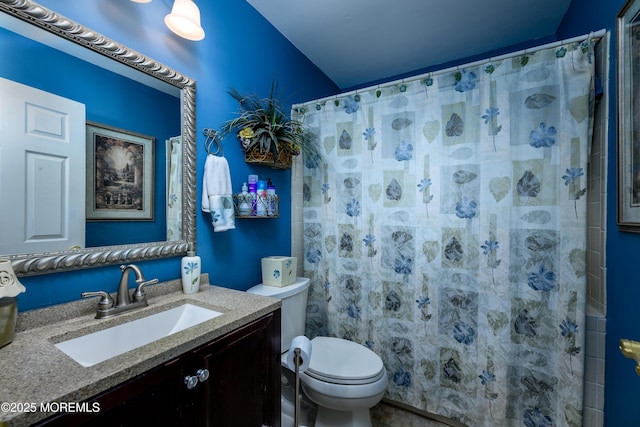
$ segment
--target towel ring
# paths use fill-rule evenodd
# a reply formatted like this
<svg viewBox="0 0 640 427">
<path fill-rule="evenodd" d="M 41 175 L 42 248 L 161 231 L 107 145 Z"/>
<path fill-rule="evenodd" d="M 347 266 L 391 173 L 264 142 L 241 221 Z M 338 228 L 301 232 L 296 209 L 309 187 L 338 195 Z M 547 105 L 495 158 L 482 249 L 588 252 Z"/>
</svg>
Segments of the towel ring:
<svg viewBox="0 0 640 427">
<path fill-rule="evenodd" d="M 216 155 L 220 152 L 220 156 L 224 157 L 224 153 L 220 139 L 220 134 L 215 129 L 205 128 L 202 131 L 206 138 L 205 143 L 205 148 L 208 154 Z M 216 144 L 216 148 L 215 152 L 211 152 L 211 148 L 214 143 Z"/>
</svg>

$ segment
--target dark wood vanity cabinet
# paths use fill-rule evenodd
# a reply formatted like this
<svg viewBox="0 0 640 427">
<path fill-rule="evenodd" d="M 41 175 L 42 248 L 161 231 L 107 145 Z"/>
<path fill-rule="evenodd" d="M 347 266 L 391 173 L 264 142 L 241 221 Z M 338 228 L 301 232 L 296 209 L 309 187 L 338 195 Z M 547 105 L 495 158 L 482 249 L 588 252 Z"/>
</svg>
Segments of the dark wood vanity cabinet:
<svg viewBox="0 0 640 427">
<path fill-rule="evenodd" d="M 100 411 L 95 413 L 68 413 L 55 415 L 38 425 L 44 426 L 152 426 L 190 426 L 243 427 L 280 426 L 280 308 L 278 310 L 180 356 L 88 400 L 89 405 L 96 401 L 100 406 Z M 190 390 L 185 382 L 185 378 L 201 374 L 208 370 L 208 377 L 204 381 L 192 380 L 196 385 Z"/>
<path fill-rule="evenodd" d="M 203 367 L 209 371 L 209 378 L 194 388 L 196 396 L 186 399 L 193 403 L 194 408 L 205 407 L 209 409 L 203 411 L 193 410 L 194 422 L 188 424 L 195 426 L 280 426 L 280 309 L 265 318 L 223 337 L 220 341 L 214 341 L 194 351 L 190 367 L 192 376 Z"/>
</svg>

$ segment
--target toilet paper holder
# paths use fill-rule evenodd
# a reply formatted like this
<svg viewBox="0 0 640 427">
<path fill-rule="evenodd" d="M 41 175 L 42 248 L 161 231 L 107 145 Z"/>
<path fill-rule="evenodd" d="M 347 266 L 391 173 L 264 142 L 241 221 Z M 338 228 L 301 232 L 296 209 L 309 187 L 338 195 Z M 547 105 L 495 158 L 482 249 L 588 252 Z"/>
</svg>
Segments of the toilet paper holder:
<svg viewBox="0 0 640 427">
<path fill-rule="evenodd" d="M 295 396 L 294 419 L 294 427 L 300 427 L 299 420 L 300 422 L 300 401 L 301 397 L 299 387 L 300 389 L 300 381 L 299 377 L 300 373 L 300 365 L 302 364 L 302 360 L 300 355 L 301 349 L 297 347 L 294 350 L 295 377 Z"/>
<path fill-rule="evenodd" d="M 311 342 L 307 337 L 301 335 L 293 338 L 291 342 L 287 359 L 287 365 L 290 370 L 294 371 L 295 377 L 295 394 L 294 417 L 294 427 L 300 427 L 300 404 L 302 396 L 300 390 L 300 373 L 305 371 L 309 367 L 312 349 Z"/>
</svg>

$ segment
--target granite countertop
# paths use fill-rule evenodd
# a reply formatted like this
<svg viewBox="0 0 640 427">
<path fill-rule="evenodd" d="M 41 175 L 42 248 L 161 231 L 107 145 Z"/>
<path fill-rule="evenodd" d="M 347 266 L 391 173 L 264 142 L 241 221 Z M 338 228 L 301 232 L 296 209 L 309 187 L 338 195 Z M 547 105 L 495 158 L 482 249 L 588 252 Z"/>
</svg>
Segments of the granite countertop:
<svg viewBox="0 0 640 427">
<path fill-rule="evenodd" d="M 279 300 L 210 285 L 208 275 L 203 274 L 199 293 L 187 295 L 182 294 L 180 280 L 175 280 L 146 287 L 149 306 L 107 319 L 95 319 L 97 299 L 93 298 L 20 313 L 13 342 L 0 349 L 0 426 L 27 426 L 54 414 L 40 412 L 40 404 L 48 402 L 79 403 L 91 397 L 197 347 L 278 309 L 281 304 Z M 53 344 L 75 337 L 140 318 L 187 302 L 224 313 L 205 322 L 89 367 L 83 367 L 57 348 Z M 15 411 L 21 407 L 26 410 Z"/>
</svg>

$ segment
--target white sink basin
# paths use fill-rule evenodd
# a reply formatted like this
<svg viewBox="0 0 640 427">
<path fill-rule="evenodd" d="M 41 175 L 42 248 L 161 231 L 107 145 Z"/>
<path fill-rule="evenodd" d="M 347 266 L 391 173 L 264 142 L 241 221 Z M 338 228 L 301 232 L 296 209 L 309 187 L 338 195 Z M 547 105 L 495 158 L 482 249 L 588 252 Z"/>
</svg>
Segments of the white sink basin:
<svg viewBox="0 0 640 427">
<path fill-rule="evenodd" d="M 88 367 L 173 334 L 221 315 L 220 312 L 190 304 L 185 304 L 174 308 L 102 330 L 55 344 L 55 346 L 84 367 Z"/>
</svg>

